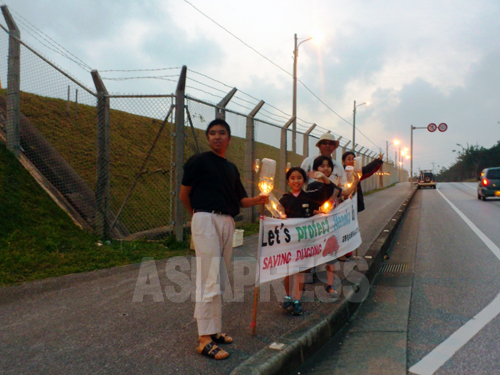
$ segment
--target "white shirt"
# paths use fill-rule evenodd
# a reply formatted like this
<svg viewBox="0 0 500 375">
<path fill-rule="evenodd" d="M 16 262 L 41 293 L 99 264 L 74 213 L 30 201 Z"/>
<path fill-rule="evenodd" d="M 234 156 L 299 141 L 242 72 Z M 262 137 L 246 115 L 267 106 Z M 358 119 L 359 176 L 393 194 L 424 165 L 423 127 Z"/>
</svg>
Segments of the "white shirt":
<svg viewBox="0 0 500 375">
<path fill-rule="evenodd" d="M 332 160 L 334 167 L 332 172 L 329 177 L 330 181 L 339 187 L 341 187 L 345 184 L 347 180 L 346 176 L 345 171 L 341 163 L 332 158 Z M 313 165 L 314 161 L 319 155 L 314 156 L 310 156 L 304 159 L 300 167 L 305 170 L 307 174 L 308 173 L 313 170 Z M 308 179 L 308 184 L 316 180 L 313 179 Z"/>
</svg>

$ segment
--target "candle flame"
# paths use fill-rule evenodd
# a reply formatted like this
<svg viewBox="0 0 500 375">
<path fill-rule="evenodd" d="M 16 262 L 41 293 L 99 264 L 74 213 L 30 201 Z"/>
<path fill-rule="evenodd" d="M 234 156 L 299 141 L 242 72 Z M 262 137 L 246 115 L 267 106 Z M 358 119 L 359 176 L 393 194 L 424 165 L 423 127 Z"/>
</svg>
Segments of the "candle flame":
<svg viewBox="0 0 500 375">
<path fill-rule="evenodd" d="M 271 192 L 273 188 L 273 186 L 264 181 L 261 181 L 258 185 L 261 192 L 266 194 Z"/>
<path fill-rule="evenodd" d="M 334 206 L 331 201 L 327 201 L 320 207 L 320 211 L 323 213 L 328 213 Z"/>
</svg>

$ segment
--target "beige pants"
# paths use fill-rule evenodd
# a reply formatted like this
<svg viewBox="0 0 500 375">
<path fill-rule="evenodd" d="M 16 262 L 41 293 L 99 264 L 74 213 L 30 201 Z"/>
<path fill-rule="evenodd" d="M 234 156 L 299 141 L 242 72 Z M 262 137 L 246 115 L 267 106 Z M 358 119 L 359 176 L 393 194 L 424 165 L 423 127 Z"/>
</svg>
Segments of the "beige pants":
<svg viewBox="0 0 500 375">
<path fill-rule="evenodd" d="M 199 212 L 193 215 L 191 226 L 192 236 L 195 247 L 197 264 L 196 285 L 196 300 L 194 316 L 197 320 L 199 336 L 215 334 L 222 332 L 222 304 L 221 295 L 224 290 L 225 284 L 229 282 L 227 272 L 231 261 L 234 230 L 234 219 L 230 216 Z"/>
</svg>

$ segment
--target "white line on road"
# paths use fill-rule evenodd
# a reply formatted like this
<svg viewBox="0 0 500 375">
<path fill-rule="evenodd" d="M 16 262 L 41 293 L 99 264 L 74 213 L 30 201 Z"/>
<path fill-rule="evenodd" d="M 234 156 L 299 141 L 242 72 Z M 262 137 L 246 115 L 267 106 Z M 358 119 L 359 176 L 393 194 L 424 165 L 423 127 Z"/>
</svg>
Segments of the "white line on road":
<svg viewBox="0 0 500 375">
<path fill-rule="evenodd" d="M 409 372 L 413 374 L 424 375 L 432 375 L 444 364 L 462 347 L 476 335 L 477 333 L 500 313 L 500 293 L 492 302 L 464 325 L 428 354 L 420 361 L 410 368 Z M 500 261 L 500 249 L 481 231 L 453 204 L 438 190 L 438 191 L 447 202 L 486 245 L 493 253 Z"/>
<path fill-rule="evenodd" d="M 471 183 L 461 183 L 464 185 L 474 190 L 477 190 L 477 187 L 475 183 L 473 183 L 475 184 L 471 186 Z"/>
</svg>

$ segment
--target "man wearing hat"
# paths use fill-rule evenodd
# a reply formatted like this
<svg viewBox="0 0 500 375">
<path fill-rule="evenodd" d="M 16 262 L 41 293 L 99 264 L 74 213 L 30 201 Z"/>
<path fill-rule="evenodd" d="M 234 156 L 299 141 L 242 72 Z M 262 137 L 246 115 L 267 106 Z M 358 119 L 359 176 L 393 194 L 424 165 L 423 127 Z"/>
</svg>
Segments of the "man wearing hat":
<svg viewBox="0 0 500 375">
<path fill-rule="evenodd" d="M 331 158 L 334 165 L 334 168 L 329 178 L 334 184 L 340 187 L 345 183 L 346 177 L 344 169 L 341 163 L 337 162 L 334 158 L 331 157 L 332 153 L 336 150 L 339 145 L 339 141 L 329 132 L 327 132 L 320 137 L 315 146 L 319 148 L 319 152 L 321 156 L 326 156 Z M 308 175 L 309 179 L 308 183 L 314 181 L 309 176 L 313 169 L 313 165 L 314 159 L 318 156 L 309 156 L 301 163 L 301 168 L 305 170 Z"/>
</svg>

